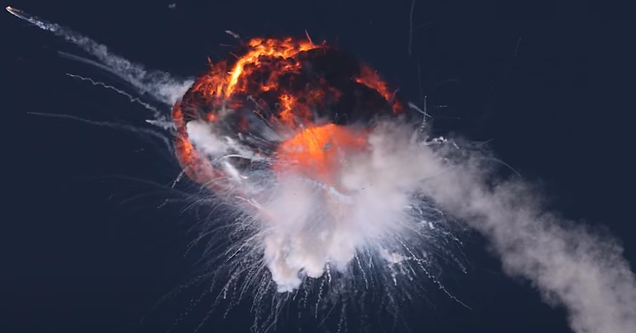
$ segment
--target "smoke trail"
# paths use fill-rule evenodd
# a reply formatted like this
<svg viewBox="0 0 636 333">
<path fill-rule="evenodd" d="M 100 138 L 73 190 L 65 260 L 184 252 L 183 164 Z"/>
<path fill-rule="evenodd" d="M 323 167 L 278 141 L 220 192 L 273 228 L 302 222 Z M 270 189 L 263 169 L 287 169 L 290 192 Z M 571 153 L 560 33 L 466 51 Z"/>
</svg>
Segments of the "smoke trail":
<svg viewBox="0 0 636 333">
<path fill-rule="evenodd" d="M 487 186 L 487 179 L 469 163 L 431 181 L 426 185 L 432 188 L 431 193 L 442 205 L 489 238 L 503 262 L 504 269 L 509 275 L 526 277 L 541 291 L 545 300 L 562 304 L 568 309 L 570 325 L 575 332 L 632 332 L 636 326 L 636 281 L 627 261 L 622 256 L 622 248 L 612 239 L 596 234 L 582 226 L 562 220 L 555 215 L 542 210 L 540 202 L 525 184 L 518 182 L 503 182 L 494 187 Z"/>
<path fill-rule="evenodd" d="M 193 81 L 189 79 L 185 80 L 180 80 L 173 77 L 167 73 L 159 71 L 148 71 L 141 65 L 133 63 L 121 57 L 111 53 L 106 46 L 100 44 L 89 38 L 62 26 L 42 20 L 32 15 L 11 7 L 6 7 L 7 11 L 19 18 L 33 24 L 43 30 L 49 31 L 71 43 L 75 44 L 86 52 L 96 57 L 99 61 L 110 69 L 110 72 L 128 82 L 143 93 L 147 93 L 159 101 L 172 106 L 187 90 L 191 86 Z M 154 116 L 161 117 L 159 114 Z"/>
<path fill-rule="evenodd" d="M 383 158 L 388 167 L 384 169 L 384 177 L 403 177 L 420 184 L 420 190 L 430 196 L 446 211 L 461 219 L 487 237 L 502 260 L 504 269 L 508 275 L 523 277 L 530 280 L 548 303 L 564 305 L 569 314 L 569 322 L 572 329 L 580 333 L 632 333 L 636 327 L 636 278 L 630 270 L 629 263 L 622 256 L 622 248 L 615 240 L 569 221 L 564 220 L 542 208 L 540 196 L 532 190 L 531 186 L 520 181 L 496 180 L 492 163 L 483 153 L 465 148 L 425 146 L 414 147 L 405 135 L 400 135 L 395 126 L 389 126 L 375 139 L 380 151 L 384 150 Z M 397 154 L 392 152 L 399 147 L 402 152 Z"/>
</svg>

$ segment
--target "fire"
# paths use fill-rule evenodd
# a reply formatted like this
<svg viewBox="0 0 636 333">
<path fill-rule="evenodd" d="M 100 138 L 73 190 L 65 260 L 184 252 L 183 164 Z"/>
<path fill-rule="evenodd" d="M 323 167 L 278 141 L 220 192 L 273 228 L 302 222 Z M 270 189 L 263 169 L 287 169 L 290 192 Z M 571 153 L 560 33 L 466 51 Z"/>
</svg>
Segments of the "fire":
<svg viewBox="0 0 636 333">
<path fill-rule="evenodd" d="M 296 170 L 329 185 L 335 186 L 338 182 L 333 177 L 332 169 L 340 166 L 342 155 L 364 149 L 366 145 L 366 132 L 356 131 L 332 124 L 307 128 L 299 132 L 292 138 L 282 143 L 277 151 L 277 163 L 274 167 L 275 171 L 282 172 Z"/>
<path fill-rule="evenodd" d="M 225 97 L 229 98 L 242 75 L 248 65 L 252 65 L 257 66 L 263 64 L 262 59 L 267 58 L 276 58 L 289 59 L 301 52 L 313 49 L 318 47 L 307 41 L 294 42 L 290 37 L 283 40 L 269 39 L 263 39 L 257 38 L 251 40 L 248 44 L 251 49 L 248 53 L 239 59 L 230 73 L 225 90 Z M 279 69 L 281 73 L 297 69 L 299 65 L 291 62 L 285 63 Z M 249 76 L 249 66 L 247 72 L 243 77 Z"/>
<path fill-rule="evenodd" d="M 221 98 L 230 99 L 235 93 L 246 93 L 251 88 L 249 82 L 255 72 L 263 73 L 268 72 L 269 77 L 254 88 L 263 92 L 278 88 L 277 81 L 284 74 L 298 70 L 301 65 L 293 60 L 299 53 L 322 47 L 319 45 L 315 45 L 307 41 L 295 41 L 289 37 L 281 40 L 254 38 L 247 43 L 248 50 L 246 54 L 238 58 L 231 70 L 227 71 L 228 63 L 224 61 L 210 65 L 210 71 L 195 84 L 195 90 L 210 98 Z"/>
<path fill-rule="evenodd" d="M 212 162 L 203 157 L 189 139 L 186 127 L 187 122 L 196 119 L 224 129 L 229 136 L 257 136 L 258 127 L 254 127 L 254 115 L 286 140 L 278 143 L 274 149 L 252 146 L 256 155 L 261 155 L 262 151 L 268 151 L 272 170 L 279 173 L 291 168 L 326 183 L 335 183 L 329 173 L 339 164 L 341 155 L 352 150 L 363 149 L 366 144 L 366 135 L 361 131 L 354 131 L 345 124 L 356 120 L 351 118 L 374 113 L 383 114 L 383 103 L 394 115 L 403 112 L 403 104 L 395 98 L 395 94 L 371 67 L 354 62 L 334 63 L 329 62 L 349 59 L 327 44 L 315 44 L 310 40 L 254 38 L 245 44 L 233 59 L 210 64 L 208 72 L 198 78 L 190 90 L 173 109 L 173 118 L 177 128 L 176 151 L 180 164 L 191 179 L 201 183 L 209 183 L 213 177 L 223 177 L 223 172 L 215 168 Z M 361 101 L 356 99 L 360 94 L 350 89 L 367 89 L 362 94 L 377 94 Z"/>
<path fill-rule="evenodd" d="M 207 160 L 199 157 L 198 153 L 191 142 L 189 141 L 186 128 L 186 124 L 183 118 L 183 114 L 181 110 L 180 103 L 177 103 L 173 109 L 172 116 L 177 130 L 177 134 L 175 140 L 175 151 L 179 162 L 182 168 L 189 178 L 195 181 L 203 184 L 208 182 L 214 178 L 215 171 Z"/>
<path fill-rule="evenodd" d="M 380 93 L 387 101 L 392 101 L 392 107 L 395 113 L 400 113 L 404 110 L 402 105 L 396 100 L 394 94 L 396 93 L 390 91 L 387 84 L 380 77 L 378 73 L 367 65 L 363 65 L 359 76 L 355 78 L 356 81 L 369 87 L 374 89 Z"/>
</svg>

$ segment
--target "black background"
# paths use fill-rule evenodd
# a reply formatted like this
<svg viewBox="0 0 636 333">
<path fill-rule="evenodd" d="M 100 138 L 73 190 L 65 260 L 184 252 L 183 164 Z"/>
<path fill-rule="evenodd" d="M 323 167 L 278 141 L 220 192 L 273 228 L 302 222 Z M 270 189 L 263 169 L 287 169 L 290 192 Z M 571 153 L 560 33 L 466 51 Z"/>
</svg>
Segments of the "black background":
<svg viewBox="0 0 636 333">
<path fill-rule="evenodd" d="M 604 225 L 623 241 L 627 259 L 636 262 L 636 230 L 633 212 L 633 151 L 634 73 L 631 22 L 606 19 L 579 6 L 538 6 L 524 7 L 417 0 L 410 34 L 411 1 L 324 0 L 320 1 L 243 1 L 179 1 L 173 10 L 164 1 L 13 1 L 10 5 L 71 28 L 108 46 L 112 51 L 149 68 L 165 70 L 175 75 L 192 76 L 204 70 L 207 58 L 221 59 L 231 50 L 219 44 L 235 42 L 223 32 L 228 29 L 247 37 L 284 34 L 301 37 L 307 29 L 313 40 L 338 44 L 379 70 L 389 82 L 419 106 L 424 93 L 441 133 L 454 129 L 476 140 L 488 141 L 499 157 L 531 181 L 544 183 L 553 209 L 584 224 Z M 193 234 L 186 233 L 194 216 L 182 213 L 184 204 L 156 208 L 169 193 L 158 186 L 168 184 L 180 170 L 172 158 L 132 133 L 65 120 L 30 115 L 26 112 L 67 114 L 98 121 L 142 125 L 147 111 L 114 93 L 71 78 L 64 73 L 81 74 L 126 88 L 122 82 L 84 64 L 57 57 L 58 50 L 86 57 L 79 49 L 6 13 L 0 15 L 0 39 L 4 165 L 0 270 L 0 332 L 165 332 L 156 316 L 178 317 L 184 309 L 171 304 L 140 326 L 139 321 L 161 297 L 190 277 L 195 258 L 182 257 Z M 468 240 L 464 250 L 472 266 L 468 274 L 453 278 L 453 294 L 472 307 L 472 311 L 437 295 L 437 306 L 423 306 L 420 315 L 405 319 L 414 332 L 460 332 L 483 330 L 494 332 L 568 332 L 565 312 L 542 303 L 539 294 L 524 281 L 510 279 L 500 272 L 497 260 L 489 256 L 477 236 Z M 246 332 L 251 322 L 248 305 L 240 305 L 222 322 L 216 314 L 203 331 Z M 206 310 L 193 312 L 185 321 L 201 321 Z"/>
</svg>

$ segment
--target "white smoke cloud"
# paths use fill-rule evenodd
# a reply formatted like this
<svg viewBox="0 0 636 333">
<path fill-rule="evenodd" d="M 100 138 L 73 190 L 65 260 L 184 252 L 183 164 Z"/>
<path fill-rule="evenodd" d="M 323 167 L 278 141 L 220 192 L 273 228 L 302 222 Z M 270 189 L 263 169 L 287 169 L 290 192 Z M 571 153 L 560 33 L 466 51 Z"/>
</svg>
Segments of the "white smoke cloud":
<svg viewBox="0 0 636 333">
<path fill-rule="evenodd" d="M 480 151 L 445 143 L 423 143 L 407 125 L 387 122 L 377 126 L 370 136 L 366 151 L 342 151 L 340 165 L 336 171 L 339 184 L 332 186 L 321 183 L 295 171 L 280 175 L 275 180 L 249 179 L 254 183 L 262 182 L 260 193 L 253 198 L 260 206 L 259 215 L 253 220 L 260 224 L 265 260 L 280 293 L 298 289 L 305 277 L 319 278 L 330 269 L 345 272 L 359 253 L 375 253 L 386 262 L 386 267 L 401 263 L 418 249 L 405 245 L 408 239 L 422 236 L 425 220 L 417 220 L 408 210 L 416 204 L 413 194 L 419 193 L 429 197 L 444 212 L 461 220 L 484 235 L 501 259 L 505 273 L 527 279 L 540 291 L 547 302 L 564 306 L 568 310 L 570 326 L 576 333 L 629 333 L 636 327 L 636 280 L 616 241 L 544 210 L 538 192 L 520 180 L 497 180 L 491 160 Z M 191 122 L 187 127 L 192 141 L 204 151 L 217 156 L 238 150 L 213 135 L 207 124 Z M 339 149 L 335 144 L 324 149 Z"/>
<path fill-rule="evenodd" d="M 395 244 L 419 231 L 412 227 L 418 222 L 405 213 L 413 202 L 412 193 L 422 193 L 430 197 L 443 211 L 460 219 L 485 236 L 501 259 L 506 273 L 530 280 L 547 302 L 564 306 L 568 310 L 570 327 L 577 333 L 629 333 L 636 327 L 636 280 L 616 241 L 575 223 L 561 219 L 542 208 L 540 197 L 529 185 L 517 180 L 496 180 L 491 163 L 481 152 L 446 144 L 425 144 L 417 140 L 406 126 L 386 123 L 377 127 L 370 138 L 368 152 L 349 155 L 339 171 L 343 197 L 324 195 L 326 186 L 318 187 L 296 174 L 280 180 L 262 201 L 264 215 L 259 219 L 264 225 L 265 260 L 281 292 L 294 290 L 301 284 L 303 276 L 320 277 L 327 268 L 345 270 L 356 254 L 369 249 L 375 250 L 389 264 L 399 263 L 408 253 L 396 253 L 386 249 L 386 245 Z"/>
<path fill-rule="evenodd" d="M 265 260 L 280 291 L 289 291 L 298 288 L 302 281 L 301 276 L 320 278 L 328 267 L 342 271 L 346 269 L 358 251 L 370 246 L 379 251 L 382 247 L 382 242 L 389 241 L 401 228 L 394 223 L 404 220 L 401 216 L 409 202 L 408 184 L 401 182 L 399 176 L 393 177 L 385 171 L 394 167 L 391 163 L 380 156 L 383 148 L 381 144 L 373 145 L 372 154 L 357 154 L 353 152 L 343 152 L 349 156 L 339 175 L 342 189 L 340 191 L 329 185 L 322 184 L 310 179 L 303 175 L 292 172 L 282 175 L 273 188 L 259 199 L 263 208 L 263 213 L 260 219 L 264 224 Z M 339 149 L 333 146 L 327 149 Z"/>
<path fill-rule="evenodd" d="M 212 132 L 210 126 L 204 122 L 198 121 L 191 121 L 186 124 L 186 127 L 190 141 L 194 143 L 198 149 L 205 154 L 212 156 L 217 156 L 225 154 L 230 148 L 225 140 Z"/>
</svg>

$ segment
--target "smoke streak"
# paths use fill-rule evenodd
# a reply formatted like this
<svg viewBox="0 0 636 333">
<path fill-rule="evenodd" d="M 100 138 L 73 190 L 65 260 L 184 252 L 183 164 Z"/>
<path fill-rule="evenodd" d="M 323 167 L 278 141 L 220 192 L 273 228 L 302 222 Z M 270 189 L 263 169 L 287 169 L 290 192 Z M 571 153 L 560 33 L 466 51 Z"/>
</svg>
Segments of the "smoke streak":
<svg viewBox="0 0 636 333">
<path fill-rule="evenodd" d="M 141 92 L 146 93 L 161 102 L 172 105 L 182 96 L 192 84 L 193 80 L 179 80 L 164 72 L 146 70 L 142 65 L 133 63 L 110 52 L 106 46 L 100 44 L 89 38 L 62 26 L 42 20 L 32 15 L 11 7 L 6 7 L 7 11 L 19 18 L 33 24 L 39 28 L 53 33 L 69 42 L 74 44 L 95 57 L 104 65 L 109 68 L 111 72 L 131 84 Z"/>
</svg>

